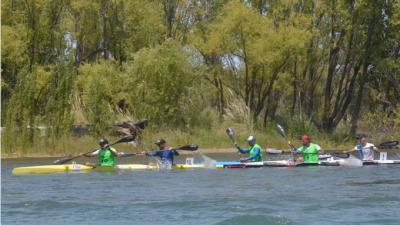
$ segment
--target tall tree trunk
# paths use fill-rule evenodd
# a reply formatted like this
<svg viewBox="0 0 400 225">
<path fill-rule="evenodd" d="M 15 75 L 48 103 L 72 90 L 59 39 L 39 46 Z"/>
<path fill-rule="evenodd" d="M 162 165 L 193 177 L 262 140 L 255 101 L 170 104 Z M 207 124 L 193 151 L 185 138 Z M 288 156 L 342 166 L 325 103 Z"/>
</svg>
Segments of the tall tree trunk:
<svg viewBox="0 0 400 225">
<path fill-rule="evenodd" d="M 167 34 L 168 38 L 172 38 L 173 36 L 173 23 L 175 18 L 177 5 L 177 1 L 175 0 L 164 0 L 163 3 L 164 10 L 167 26 Z"/>
<path fill-rule="evenodd" d="M 292 100 L 291 110 L 290 113 L 291 117 L 293 117 L 295 113 L 295 108 L 296 108 L 298 87 L 297 86 L 297 61 L 294 62 L 293 76 L 292 89 L 293 87 Z"/>
<path fill-rule="evenodd" d="M 372 50 L 373 36 L 374 38 L 375 33 L 376 21 L 378 12 L 377 11 L 381 12 L 380 9 L 372 9 L 374 10 L 374 14 L 371 19 L 368 26 L 367 39 L 364 46 L 363 68 L 359 82 L 359 88 L 352 114 L 351 123 L 350 134 L 353 135 L 356 133 L 358 125 L 358 121 L 362 106 L 362 102 L 364 94 L 364 87 L 367 79 L 368 73 L 368 68 L 370 65 L 370 58 Z"/>
</svg>

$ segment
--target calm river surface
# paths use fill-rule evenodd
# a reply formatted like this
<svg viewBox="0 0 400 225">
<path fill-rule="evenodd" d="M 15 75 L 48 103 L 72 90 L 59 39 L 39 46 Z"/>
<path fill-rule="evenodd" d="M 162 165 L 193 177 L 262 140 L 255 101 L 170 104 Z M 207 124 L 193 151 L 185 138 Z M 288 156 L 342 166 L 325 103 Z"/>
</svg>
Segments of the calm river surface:
<svg viewBox="0 0 400 225">
<path fill-rule="evenodd" d="M 15 167 L 49 164 L 55 159 L 2 160 L 1 224 L 114 224 L 165 224 L 182 225 L 193 224 L 197 225 L 210 224 L 220 225 L 253 224 L 400 224 L 400 165 L 384 166 L 367 166 L 360 168 L 330 167 L 310 168 L 265 168 L 243 169 L 213 169 L 154 171 L 139 171 L 116 173 L 69 173 L 39 175 L 12 176 L 11 169 Z M 139 163 L 149 159 L 139 158 L 125 159 L 119 163 Z M 235 159 L 236 155 L 213 155 L 208 155 L 217 159 Z M 184 161 L 185 157 L 179 157 L 179 161 Z"/>
</svg>

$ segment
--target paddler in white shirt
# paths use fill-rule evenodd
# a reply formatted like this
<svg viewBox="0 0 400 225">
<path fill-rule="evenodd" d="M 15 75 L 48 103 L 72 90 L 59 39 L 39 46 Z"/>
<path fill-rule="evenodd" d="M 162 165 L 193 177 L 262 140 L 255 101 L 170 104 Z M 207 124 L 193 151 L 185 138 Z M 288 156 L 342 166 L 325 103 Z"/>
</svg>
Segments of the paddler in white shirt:
<svg viewBox="0 0 400 225">
<path fill-rule="evenodd" d="M 380 152 L 378 148 L 373 144 L 368 142 L 367 137 L 365 134 L 361 134 L 356 137 L 359 143 L 351 150 L 344 152 L 347 153 L 357 151 L 361 160 L 365 161 L 369 161 L 374 160 L 374 152 Z"/>
</svg>

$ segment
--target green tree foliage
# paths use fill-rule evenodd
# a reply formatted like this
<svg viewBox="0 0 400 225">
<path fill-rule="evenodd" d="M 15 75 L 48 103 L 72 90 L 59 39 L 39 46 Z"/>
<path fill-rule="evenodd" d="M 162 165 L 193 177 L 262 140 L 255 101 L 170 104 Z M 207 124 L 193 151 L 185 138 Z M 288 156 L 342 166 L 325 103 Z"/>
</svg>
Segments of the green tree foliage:
<svg viewBox="0 0 400 225">
<path fill-rule="evenodd" d="M 189 55 L 179 44 L 172 40 L 168 40 L 162 45 L 157 46 L 153 48 L 146 48 L 141 50 L 134 55 L 133 63 L 129 64 L 127 68 L 127 73 L 129 81 L 127 89 L 130 98 L 128 102 L 132 102 L 134 114 L 140 117 L 147 117 L 162 124 L 183 124 L 185 116 L 184 111 L 185 105 L 190 103 L 191 100 L 185 98 L 194 86 L 196 82 L 199 82 L 198 75 L 200 68 L 193 67 L 191 63 L 188 61 Z"/>
<path fill-rule="evenodd" d="M 133 53 L 144 47 L 148 47 L 159 43 L 165 35 L 165 28 L 160 13 L 161 9 L 159 5 L 148 1 L 133 0 L 127 1 L 119 0 L 115 1 L 109 0 L 97 0 L 93 1 L 80 0 L 71 2 L 71 13 L 68 22 L 70 31 L 76 48 L 75 59 L 78 64 L 83 62 L 92 61 L 100 58 L 117 60 L 121 63 L 124 61 Z"/>
<path fill-rule="evenodd" d="M 199 46 L 206 54 L 219 56 L 227 74 L 227 83 L 238 96 L 242 98 L 253 114 L 253 119 L 256 121 L 261 112 L 265 111 L 264 120 L 265 125 L 267 121 L 267 117 L 271 111 L 268 107 L 275 104 L 274 97 L 281 91 L 275 89 L 281 77 L 284 81 L 288 77 L 287 72 L 289 70 L 294 59 L 304 53 L 305 45 L 310 36 L 306 28 L 301 25 L 301 22 L 307 21 L 307 18 L 295 15 L 289 17 L 286 21 L 279 25 L 275 24 L 273 20 L 261 15 L 255 10 L 248 7 L 239 2 L 234 1 L 225 5 L 221 12 L 209 26 L 208 29 L 207 41 Z"/>
<path fill-rule="evenodd" d="M 97 64 L 84 64 L 79 69 L 78 78 L 76 81 L 77 92 L 79 96 L 80 102 L 83 105 L 84 113 L 88 122 L 94 125 L 94 131 L 98 134 L 104 134 L 105 129 L 116 119 L 115 113 L 118 112 L 117 106 L 119 102 L 125 99 L 126 93 L 122 90 L 125 80 L 115 61 L 102 61 Z"/>
<path fill-rule="evenodd" d="M 149 118 L 158 125 L 188 128 L 203 126 L 209 128 L 216 117 L 234 121 L 247 121 L 266 128 L 270 122 L 285 122 L 295 129 L 333 133 L 338 126 L 351 134 L 368 126 L 370 118 L 383 118 L 387 127 L 398 123 L 400 92 L 400 1 L 375 0 L 284 0 L 280 1 L 260 0 L 92 0 L 7 0 L 2 2 L 1 47 L 2 108 L 1 121 L 7 127 L 5 137 L 11 143 L 16 132 L 22 132 L 21 143 L 36 144 L 38 135 L 34 128 L 41 125 L 52 127 L 47 134 L 54 140 L 68 133 L 71 123 L 84 121 L 93 124 L 97 135 L 103 134 L 109 125 L 122 118 Z M 242 116 L 247 118 L 232 118 L 232 114 Z"/>
<path fill-rule="evenodd" d="M 71 103 L 74 80 L 74 74 L 69 66 L 62 61 L 53 66 L 35 66 L 32 72 L 29 72 L 30 68 L 26 67 L 20 71 L 17 77 L 16 85 L 12 92 L 11 99 L 9 100 L 6 117 L 6 129 L 7 133 L 5 141 L 8 147 L 17 148 L 23 146 L 35 144 L 36 137 L 40 135 L 38 131 L 39 126 L 47 127 L 46 131 L 47 135 L 55 140 L 69 134 L 70 128 L 73 122 L 71 112 Z"/>
</svg>

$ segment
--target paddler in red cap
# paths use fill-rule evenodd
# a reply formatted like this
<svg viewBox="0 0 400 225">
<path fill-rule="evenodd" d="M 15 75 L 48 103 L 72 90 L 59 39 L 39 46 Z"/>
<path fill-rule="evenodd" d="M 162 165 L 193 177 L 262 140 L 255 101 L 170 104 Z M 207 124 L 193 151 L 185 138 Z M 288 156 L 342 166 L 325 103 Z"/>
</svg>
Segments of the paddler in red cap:
<svg viewBox="0 0 400 225">
<path fill-rule="evenodd" d="M 292 149 L 293 153 L 302 155 L 302 157 L 299 157 L 298 160 L 303 161 L 307 163 L 317 163 L 319 160 L 319 155 L 321 148 L 318 144 L 311 143 L 311 139 L 308 135 L 304 135 L 299 139 L 301 140 L 303 144 L 302 146 L 298 148 L 294 147 L 290 141 L 288 143 L 289 147 Z"/>
</svg>

